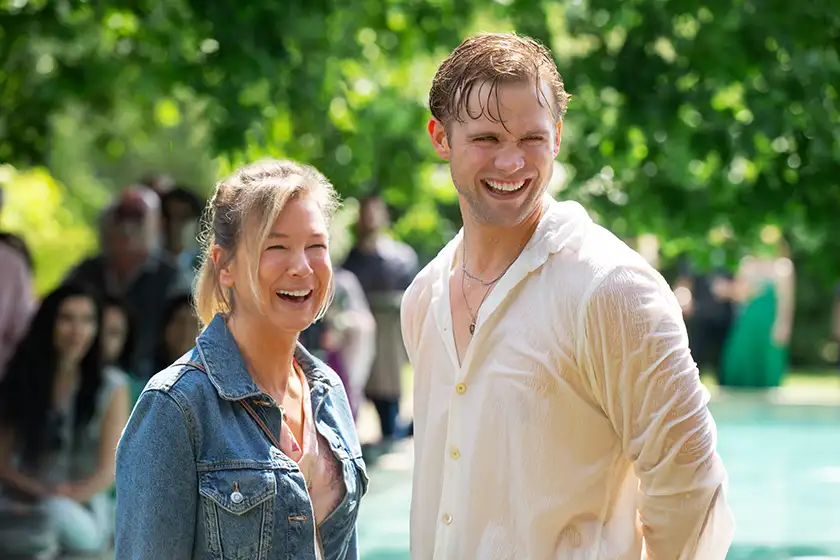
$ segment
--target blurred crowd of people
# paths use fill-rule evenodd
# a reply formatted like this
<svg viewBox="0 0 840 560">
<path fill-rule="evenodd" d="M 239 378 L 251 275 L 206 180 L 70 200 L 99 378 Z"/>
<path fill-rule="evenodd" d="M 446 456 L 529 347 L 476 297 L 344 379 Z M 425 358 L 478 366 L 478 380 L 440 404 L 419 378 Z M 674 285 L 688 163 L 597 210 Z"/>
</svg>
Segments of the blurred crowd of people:
<svg viewBox="0 0 840 560">
<path fill-rule="evenodd" d="M 0 232 L 0 558 L 64 553 L 95 553 L 110 546 L 113 529 L 114 450 L 135 400 L 151 376 L 173 363 L 194 346 L 200 327 L 190 294 L 201 249 L 197 238 L 205 203 L 193 190 L 156 176 L 121 191 L 100 216 L 100 251 L 73 267 L 58 287 L 40 300 L 34 292 L 35 265 L 23 238 Z M 418 256 L 410 247 L 388 236 L 389 214 L 383 199 L 374 196 L 361 201 L 354 245 L 344 262 L 335 264 L 335 296 L 327 316 L 302 334 L 302 343 L 341 375 L 355 415 L 366 398 L 372 402 L 379 416 L 382 440 L 385 446 L 412 433 L 411 423 L 399 416 L 406 357 L 399 326 L 399 307 L 402 294 L 418 271 Z"/>
</svg>

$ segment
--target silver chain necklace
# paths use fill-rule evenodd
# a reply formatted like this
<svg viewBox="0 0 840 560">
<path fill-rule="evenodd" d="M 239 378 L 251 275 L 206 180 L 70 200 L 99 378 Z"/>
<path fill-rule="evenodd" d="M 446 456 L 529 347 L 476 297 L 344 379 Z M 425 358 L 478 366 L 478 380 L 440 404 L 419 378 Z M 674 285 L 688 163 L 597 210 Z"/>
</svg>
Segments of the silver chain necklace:
<svg viewBox="0 0 840 560">
<path fill-rule="evenodd" d="M 469 331 L 471 336 L 474 334 L 477 321 L 477 316 L 482 305 L 492 289 L 493 285 L 499 281 L 516 261 L 519 257 L 530 239 L 530 236 L 520 248 L 516 255 L 497 277 L 489 281 L 485 281 L 479 277 L 471 274 L 466 270 L 466 233 L 463 240 L 461 271 L 462 269 L 461 290 L 465 305 L 471 318 L 471 322 L 469 326 Z M 464 284 L 466 276 L 476 281 L 487 288 L 479 303 L 475 313 L 473 313 L 468 301 Z"/>
</svg>

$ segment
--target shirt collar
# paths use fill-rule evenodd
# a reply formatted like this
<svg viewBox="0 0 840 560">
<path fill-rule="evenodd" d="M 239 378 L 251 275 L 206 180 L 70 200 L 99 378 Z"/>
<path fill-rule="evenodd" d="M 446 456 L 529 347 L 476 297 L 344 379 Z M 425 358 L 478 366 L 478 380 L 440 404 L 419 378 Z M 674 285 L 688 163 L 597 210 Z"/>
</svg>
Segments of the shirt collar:
<svg viewBox="0 0 840 560">
<path fill-rule="evenodd" d="M 205 366 L 207 375 L 221 397 L 230 401 L 262 395 L 263 391 L 259 389 L 247 369 L 239 349 L 227 325 L 224 315 L 218 313 L 197 339 L 196 347 Z M 295 357 L 313 389 L 316 384 L 333 384 L 323 371 L 321 363 L 298 342 L 295 351 Z"/>
</svg>

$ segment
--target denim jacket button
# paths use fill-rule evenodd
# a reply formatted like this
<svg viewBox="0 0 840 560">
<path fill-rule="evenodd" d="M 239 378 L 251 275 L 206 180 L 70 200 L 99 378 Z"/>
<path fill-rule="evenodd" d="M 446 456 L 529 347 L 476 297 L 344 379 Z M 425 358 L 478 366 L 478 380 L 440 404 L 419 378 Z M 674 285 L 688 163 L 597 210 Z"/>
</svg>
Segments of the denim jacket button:
<svg viewBox="0 0 840 560">
<path fill-rule="evenodd" d="M 231 494 L 230 498 L 233 503 L 238 504 L 242 502 L 243 500 L 243 496 L 239 491 L 235 491 Z"/>
</svg>

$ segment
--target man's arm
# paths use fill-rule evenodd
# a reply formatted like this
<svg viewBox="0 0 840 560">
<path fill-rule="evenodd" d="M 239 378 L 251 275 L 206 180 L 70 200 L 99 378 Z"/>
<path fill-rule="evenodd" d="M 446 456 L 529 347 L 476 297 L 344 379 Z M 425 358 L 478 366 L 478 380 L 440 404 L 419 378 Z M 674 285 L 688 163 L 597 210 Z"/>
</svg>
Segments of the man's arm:
<svg viewBox="0 0 840 560">
<path fill-rule="evenodd" d="M 686 331 L 679 305 L 664 280 L 652 269 L 640 265 L 616 269 L 600 283 L 588 299 L 583 317 L 585 328 L 582 366 L 601 405 L 621 440 L 623 451 L 633 462 L 640 481 L 640 516 L 643 527 L 645 558 L 684 560 L 723 560 L 731 543 L 735 523 L 725 500 L 726 471 L 716 451 L 716 427 L 707 407 L 708 393 L 700 382 L 698 371 L 689 351 Z"/>
</svg>

